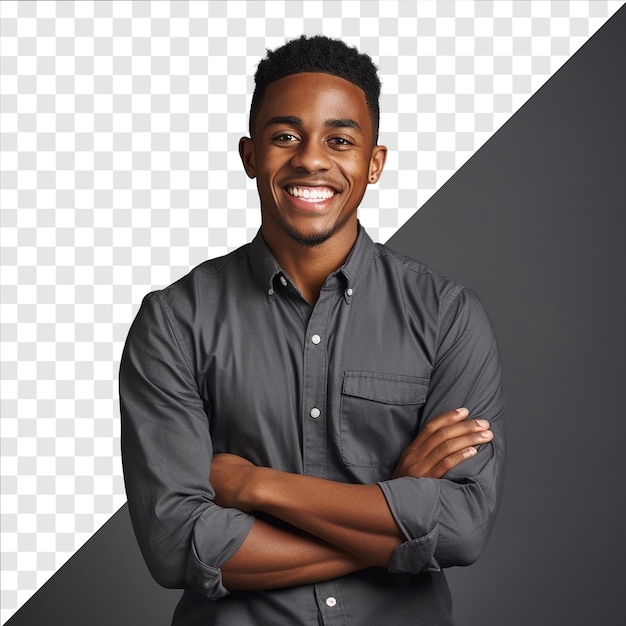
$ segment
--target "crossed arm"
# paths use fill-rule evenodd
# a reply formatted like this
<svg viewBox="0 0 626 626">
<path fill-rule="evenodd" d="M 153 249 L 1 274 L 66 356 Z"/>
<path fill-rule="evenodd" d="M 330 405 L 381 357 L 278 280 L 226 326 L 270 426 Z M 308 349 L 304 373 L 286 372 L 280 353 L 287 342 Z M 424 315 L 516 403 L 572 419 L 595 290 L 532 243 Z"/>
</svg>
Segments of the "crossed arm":
<svg viewBox="0 0 626 626">
<path fill-rule="evenodd" d="M 256 466 L 239 456 L 219 453 L 212 459 L 211 482 L 216 493 L 215 501 L 218 505 L 248 512 L 260 511 L 274 516 L 303 531 L 299 534 L 280 529 L 257 519 L 238 551 L 221 566 L 223 582 L 228 589 L 272 588 L 321 581 L 372 566 L 387 567 L 393 552 L 405 539 L 394 518 L 379 485 L 357 485 L 343 483 Z M 476 447 L 493 439 L 488 421 L 468 419 L 469 412 L 463 408 L 446 412 L 429 421 L 405 450 L 392 477 L 441 478 L 450 470 L 476 454 Z"/>
<path fill-rule="evenodd" d="M 120 393 L 122 424 L 122 451 L 129 510 L 143 555 L 154 578 L 165 587 L 191 589 L 215 601 L 232 589 L 272 588 L 321 581 L 372 566 L 386 566 L 390 572 L 405 572 L 472 563 L 483 549 L 494 520 L 502 484 L 505 451 L 503 413 L 495 341 L 479 302 L 463 291 L 464 302 L 452 301 L 439 336 L 438 356 L 431 372 L 428 399 L 423 409 L 424 427 L 401 457 L 392 479 L 372 485 L 348 485 L 254 466 L 243 459 L 229 455 L 215 455 L 204 398 L 199 392 L 193 359 L 189 354 L 170 300 L 159 292 L 146 298 L 130 332 L 120 366 Z M 292 525 L 288 531 L 266 523 L 248 511 L 266 512 Z M 438 414 L 449 406 L 470 406 L 471 419 L 465 409 Z"/>
</svg>

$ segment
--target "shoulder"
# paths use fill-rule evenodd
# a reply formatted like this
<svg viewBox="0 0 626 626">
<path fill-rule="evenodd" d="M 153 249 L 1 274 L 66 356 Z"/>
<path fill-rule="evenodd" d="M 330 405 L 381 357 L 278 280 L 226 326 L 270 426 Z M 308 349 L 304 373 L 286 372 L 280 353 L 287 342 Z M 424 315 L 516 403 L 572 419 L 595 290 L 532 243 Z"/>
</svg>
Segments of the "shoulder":
<svg viewBox="0 0 626 626">
<path fill-rule="evenodd" d="M 248 243 L 225 255 L 207 260 L 190 270 L 189 273 L 179 279 L 161 291 L 164 293 L 176 293 L 187 290 L 196 285 L 208 284 L 219 285 L 220 283 L 230 279 L 232 275 L 236 275 L 248 269 L 248 265 L 247 261 L 250 244 Z"/>
<path fill-rule="evenodd" d="M 454 327 L 468 331 L 471 327 L 474 331 L 482 329 L 489 333 L 493 333 L 491 320 L 479 294 L 471 287 L 438 272 L 423 262 L 407 256 L 381 244 L 375 244 L 375 262 L 383 273 L 385 280 L 392 284 L 397 299 L 409 314 L 424 316 L 430 319 L 439 326 L 441 333 L 447 328 Z"/>
<path fill-rule="evenodd" d="M 403 288 L 421 296 L 430 302 L 435 304 L 444 311 L 455 301 L 477 298 L 476 294 L 468 287 L 450 277 L 444 275 L 419 260 L 409 257 L 383 244 L 375 244 L 375 263 L 390 277 L 401 284 Z"/>
<path fill-rule="evenodd" d="M 248 254 L 249 244 L 246 244 L 225 255 L 204 261 L 192 269 L 188 273 L 164 288 L 153 292 L 159 298 L 171 301 L 182 297 L 195 296 L 204 293 L 213 293 L 221 288 L 225 288 L 228 284 L 234 281 L 239 282 L 243 276 L 249 271 Z"/>
<path fill-rule="evenodd" d="M 140 310 L 140 316 L 161 316 L 165 319 L 192 320 L 200 310 L 209 316 L 226 292 L 246 289 L 246 284 L 250 279 L 250 265 L 248 257 L 249 243 L 245 245 L 225 255 L 205 261 L 192 269 L 185 275 L 166 287 L 149 292 L 144 298 Z"/>
</svg>

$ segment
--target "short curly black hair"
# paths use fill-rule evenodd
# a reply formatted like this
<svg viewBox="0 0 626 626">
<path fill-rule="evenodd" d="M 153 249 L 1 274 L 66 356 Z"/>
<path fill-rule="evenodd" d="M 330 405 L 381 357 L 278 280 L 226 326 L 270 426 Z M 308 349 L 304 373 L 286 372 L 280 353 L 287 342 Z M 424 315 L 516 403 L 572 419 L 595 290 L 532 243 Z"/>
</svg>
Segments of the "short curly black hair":
<svg viewBox="0 0 626 626">
<path fill-rule="evenodd" d="M 364 92 L 373 125 L 375 141 L 378 141 L 379 116 L 380 118 L 379 101 L 381 86 L 376 67 L 368 54 L 358 52 L 356 47 L 351 47 L 341 40 L 319 35 L 308 37 L 303 35 L 272 51 L 268 50 L 265 58 L 259 62 L 254 78 L 255 85 L 250 112 L 250 134 L 252 134 L 257 115 L 267 88 L 272 83 L 288 75 L 304 72 L 318 72 L 333 75 L 352 82 Z"/>
</svg>

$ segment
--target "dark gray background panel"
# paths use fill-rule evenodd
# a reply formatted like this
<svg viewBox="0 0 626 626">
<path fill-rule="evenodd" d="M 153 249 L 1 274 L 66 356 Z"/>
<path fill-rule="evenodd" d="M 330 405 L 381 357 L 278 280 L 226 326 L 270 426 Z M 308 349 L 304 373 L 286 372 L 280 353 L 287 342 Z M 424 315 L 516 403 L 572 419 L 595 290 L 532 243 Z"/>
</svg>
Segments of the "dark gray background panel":
<svg viewBox="0 0 626 626">
<path fill-rule="evenodd" d="M 552 624 L 584 625 L 621 623 L 624 614 L 622 593 L 625 561 L 624 471 L 626 356 L 626 90 L 626 11 L 622 9 L 401 229 L 388 244 L 479 290 L 495 326 L 501 351 L 507 407 L 508 465 L 504 500 L 490 545 L 482 559 L 471 568 L 450 570 L 458 626 Z"/>
<path fill-rule="evenodd" d="M 143 561 L 133 533 L 127 506 L 126 504 L 40 588 L 7 622 L 4 626 L 165 626 L 170 624 L 172 615 L 182 591 L 162 589 L 152 579 Z"/>
<path fill-rule="evenodd" d="M 509 456 L 505 496 L 491 542 L 484 556 L 474 566 L 449 570 L 458 626 L 619 624 L 623 604 L 621 582 L 626 561 L 624 500 L 625 378 L 626 258 L 623 241 L 626 230 L 626 86 L 623 76 L 626 57 L 626 11 L 623 7 L 390 241 L 390 245 L 479 290 L 493 320 L 500 344 L 507 401 Z M 47 623 L 69 626 L 168 624 L 179 592 L 160 589 L 149 577 L 135 543 L 125 506 L 6 623 L 11 626 L 28 626 Z"/>
</svg>

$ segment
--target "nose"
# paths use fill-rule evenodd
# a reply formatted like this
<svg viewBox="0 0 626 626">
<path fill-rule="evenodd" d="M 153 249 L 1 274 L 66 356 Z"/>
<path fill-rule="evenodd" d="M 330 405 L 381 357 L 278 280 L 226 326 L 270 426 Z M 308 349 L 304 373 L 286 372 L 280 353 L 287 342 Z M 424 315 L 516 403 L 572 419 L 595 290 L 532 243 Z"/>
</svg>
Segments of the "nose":
<svg viewBox="0 0 626 626">
<path fill-rule="evenodd" d="M 309 173 L 329 170 L 332 166 L 332 162 L 329 157 L 327 146 L 322 141 L 311 139 L 305 139 L 300 142 L 296 151 L 292 158 L 291 162 L 294 167 L 302 169 Z"/>
</svg>

